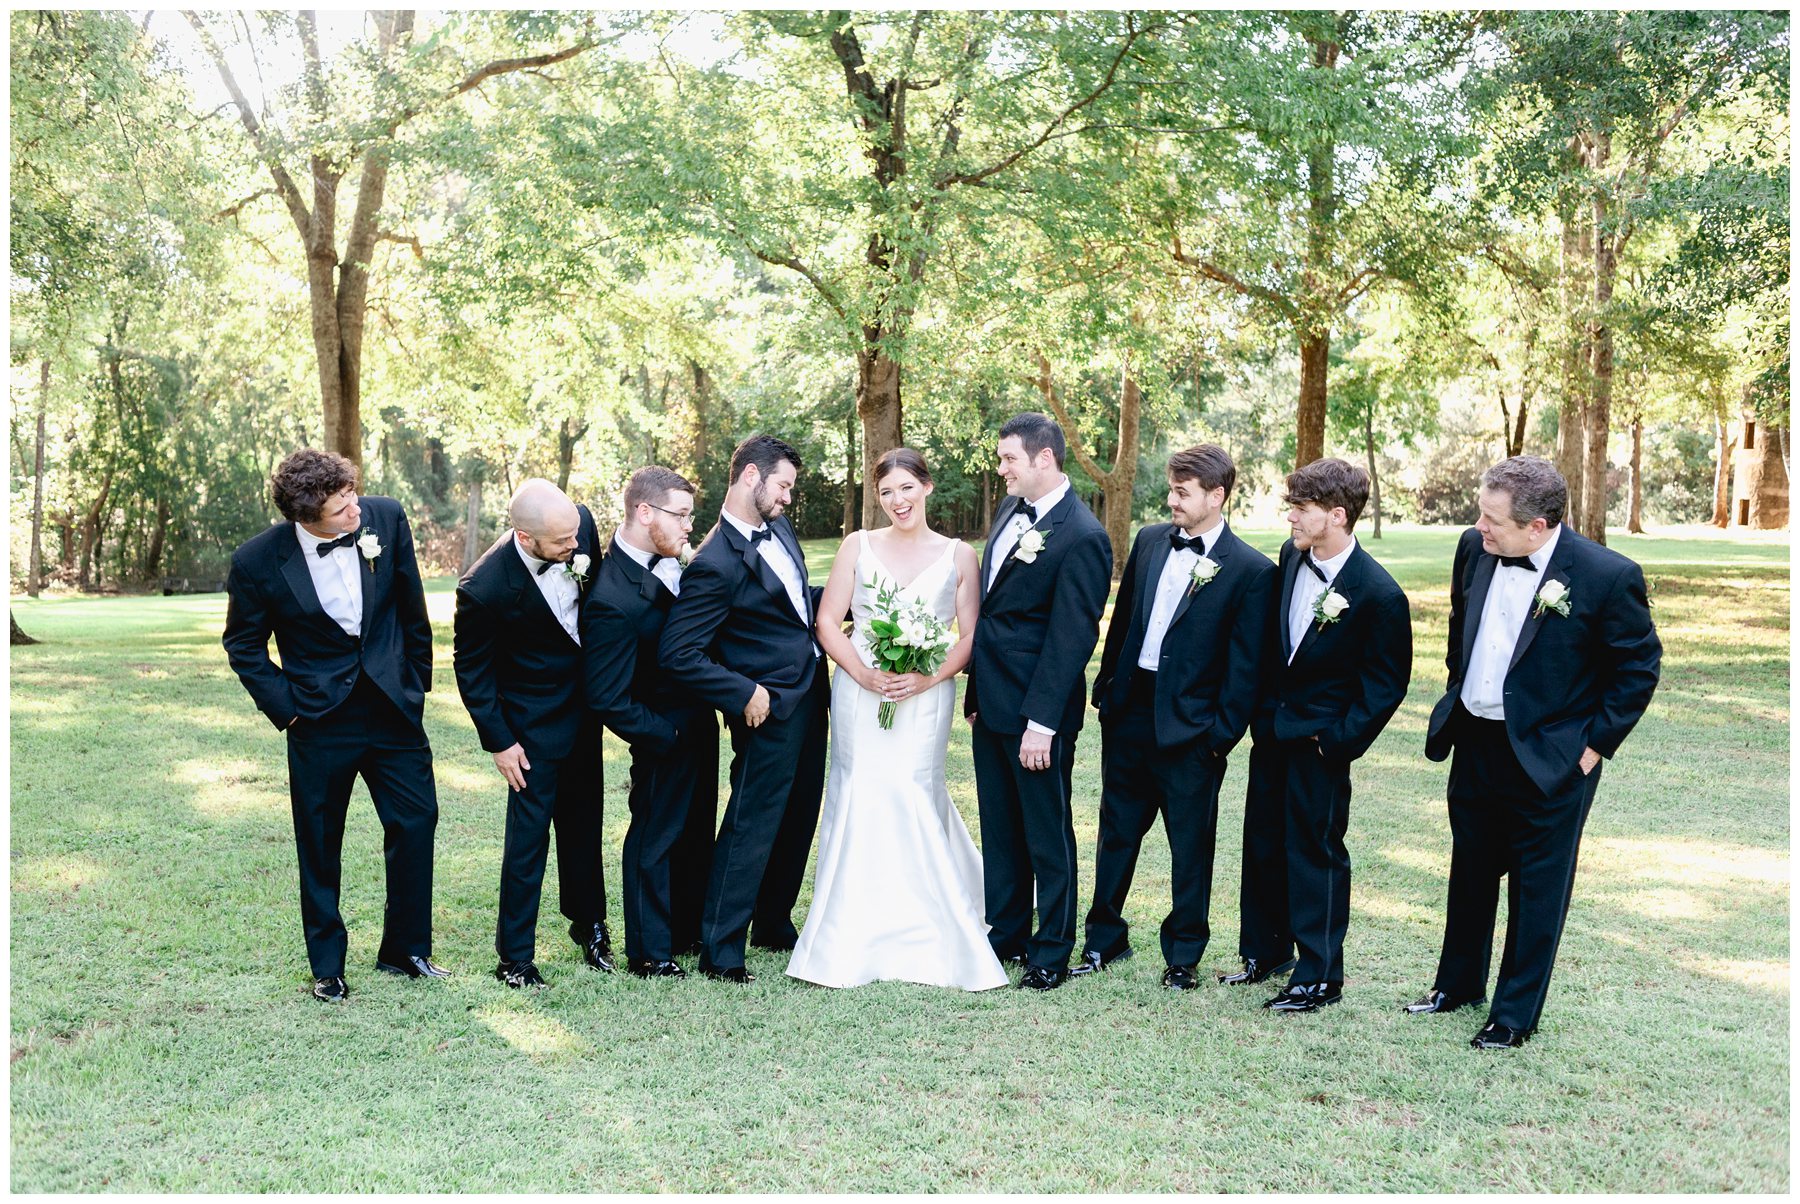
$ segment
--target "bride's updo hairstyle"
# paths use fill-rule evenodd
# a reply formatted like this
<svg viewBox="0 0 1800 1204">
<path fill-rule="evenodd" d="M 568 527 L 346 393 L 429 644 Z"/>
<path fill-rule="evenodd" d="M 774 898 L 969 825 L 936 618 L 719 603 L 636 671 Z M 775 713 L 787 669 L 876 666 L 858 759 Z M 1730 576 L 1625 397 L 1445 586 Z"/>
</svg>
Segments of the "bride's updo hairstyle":
<svg viewBox="0 0 1800 1204">
<path fill-rule="evenodd" d="M 924 458 L 918 451 L 908 447 L 897 447 L 883 454 L 875 464 L 875 480 L 877 484 L 896 469 L 911 474 L 922 484 L 931 485 L 932 478 Z"/>
</svg>

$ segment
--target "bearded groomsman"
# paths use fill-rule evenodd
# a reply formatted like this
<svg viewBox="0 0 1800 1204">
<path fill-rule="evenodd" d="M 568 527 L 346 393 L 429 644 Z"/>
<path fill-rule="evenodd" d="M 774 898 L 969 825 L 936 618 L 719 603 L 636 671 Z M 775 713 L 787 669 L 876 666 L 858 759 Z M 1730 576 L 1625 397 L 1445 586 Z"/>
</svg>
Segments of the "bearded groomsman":
<svg viewBox="0 0 1800 1204">
<path fill-rule="evenodd" d="M 1568 488 L 1552 464 L 1538 457 L 1516 456 L 1493 466 L 1482 475 L 1478 523 L 1459 540 L 1453 567 L 1446 692 L 1434 709 L 1427 732 L 1426 756 L 1438 762 L 1452 755 L 1447 801 L 1453 840 L 1444 943 L 1432 990 L 1404 1010 L 1414 1014 L 1446 1012 L 1482 1001 L 1490 964 L 1500 876 L 1508 880 L 1509 920 L 1488 1022 L 1470 1042 L 1477 1049 L 1521 1046 L 1538 1026 L 1571 896 L 1580 837 L 1601 776 L 1601 760 L 1613 757 L 1649 703 L 1658 682 L 1661 654 L 1639 565 L 1563 526 Z"/>
<path fill-rule="evenodd" d="M 556 835 L 562 913 L 570 922 L 568 932 L 593 970 L 613 971 L 601 855 L 602 794 L 601 725 L 585 705 L 578 614 L 581 596 L 594 568 L 597 536 L 592 516 L 547 480 L 532 478 L 522 482 L 509 503 L 510 526 L 459 582 L 455 594 L 454 663 L 458 687 L 481 741 L 508 787 L 496 944 L 499 961 L 494 976 L 512 989 L 547 986 L 535 962 L 536 926 L 552 826 Z"/>
<path fill-rule="evenodd" d="M 1209 911 L 1219 789 L 1230 751 L 1242 737 L 1251 717 L 1276 578 L 1275 564 L 1233 534 L 1221 513 L 1235 481 L 1235 466 L 1224 449 L 1206 443 L 1174 454 L 1167 465 L 1169 521 L 1141 528 L 1124 570 L 1092 695 L 1101 717 L 1103 781 L 1093 903 L 1086 918 L 1084 951 L 1071 976 L 1091 974 L 1132 955 L 1123 911 L 1143 839 L 1160 812 L 1170 844 L 1173 904 L 1161 927 L 1165 987 L 1185 991 L 1197 987 L 1195 968 L 1210 938 Z"/>
<path fill-rule="evenodd" d="M 1286 988 L 1263 1006 L 1280 1012 L 1314 1012 L 1341 999 L 1350 894 L 1350 860 L 1344 843 L 1351 795 L 1350 765 L 1366 753 L 1404 699 L 1410 679 L 1412 644 L 1409 600 L 1393 579 L 1360 545 L 1351 532 L 1369 496 L 1370 478 L 1363 470 L 1339 459 L 1321 459 L 1289 474 L 1285 486 L 1291 536 L 1279 553 L 1280 594 L 1265 652 L 1275 658 L 1265 671 L 1246 796 L 1240 947 L 1245 969 L 1220 978 L 1229 985 L 1252 984 L 1288 968 L 1297 945 L 1299 957 Z"/>
<path fill-rule="evenodd" d="M 1063 469 L 1066 447 L 1063 430 L 1044 414 L 1024 411 L 1002 425 L 995 453 L 1009 499 L 999 510 L 982 556 L 982 606 L 973 645 L 963 709 L 972 729 L 972 750 L 982 837 L 984 891 L 990 943 L 999 959 L 1025 965 L 1018 988 L 1039 991 L 1057 989 L 1067 980 L 1078 906 L 1071 791 L 1075 744 L 1086 711 L 1085 667 L 1092 653 L 1110 585 L 1111 549 L 1104 529 L 1074 491 Z"/>
<path fill-rule="evenodd" d="M 287 737 L 291 800 L 299 865 L 302 920 L 317 1000 L 334 1003 L 346 998 L 347 933 L 339 908 L 342 842 L 352 786 L 361 774 L 383 827 L 387 898 L 376 969 L 413 978 L 448 975 L 430 960 L 433 851 L 437 806 L 430 748 L 422 724 L 423 693 L 432 686 L 432 635 L 407 518 L 393 498 L 357 496 L 357 468 L 342 455 L 307 449 L 284 458 L 271 477 L 271 497 L 286 520 L 246 542 L 232 557 L 223 641 L 230 663 L 258 707 Z M 267 654 L 271 634 L 282 657 L 278 667 Z"/>
<path fill-rule="evenodd" d="M 808 583 L 804 552 L 784 512 L 803 464 L 797 451 L 778 437 L 756 434 L 738 445 L 730 461 L 731 480 L 718 523 L 702 543 L 682 577 L 681 592 L 663 629 L 658 656 L 672 682 L 724 713 L 732 737 L 731 794 L 717 834 L 704 908 L 700 970 L 709 977 L 741 984 L 755 981 L 744 965 L 746 939 L 764 949 L 792 950 L 799 935 L 791 919 L 818 819 L 824 782 L 829 683 L 812 630 L 820 591 Z"/>
<path fill-rule="evenodd" d="M 658 646 L 670 611 L 681 590 L 695 503 L 693 485 L 666 467 L 648 466 L 634 472 L 624 492 L 624 517 L 581 610 L 581 636 L 586 655 L 587 705 L 631 748 L 630 824 L 624 842 L 622 877 L 627 969 L 641 977 L 686 977 L 675 956 L 698 941 L 716 815 L 718 730 L 712 707 L 677 688 L 658 663 Z"/>
</svg>

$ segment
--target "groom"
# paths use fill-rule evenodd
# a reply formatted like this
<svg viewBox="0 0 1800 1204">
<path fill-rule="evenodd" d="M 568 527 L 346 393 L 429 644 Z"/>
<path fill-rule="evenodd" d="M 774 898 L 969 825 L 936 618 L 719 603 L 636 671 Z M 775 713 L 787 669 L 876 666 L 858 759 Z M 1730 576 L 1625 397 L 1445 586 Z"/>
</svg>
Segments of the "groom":
<svg viewBox="0 0 1800 1204">
<path fill-rule="evenodd" d="M 986 908 L 990 944 L 1001 959 L 1026 964 L 1019 988 L 1046 991 L 1063 985 L 1074 943 L 1076 916 L 1076 853 L 1070 797 L 1074 752 L 1086 701 L 1084 670 L 1095 644 L 1110 585 L 1111 549 L 1105 531 L 1073 491 L 1063 469 L 1065 443 L 1062 429 L 1045 415 L 1026 411 L 1000 428 L 997 465 L 1008 494 L 984 548 L 980 621 L 976 627 L 963 708 L 971 726 L 984 861 Z M 1040 925 L 1031 932 L 1034 886 Z"/>
<path fill-rule="evenodd" d="M 793 949 L 798 935 L 791 919 L 819 815 L 825 768 L 828 679 L 812 629 L 819 593 L 808 582 L 803 549 L 783 513 L 803 463 L 794 448 L 774 436 L 756 435 L 737 446 L 731 459 L 731 480 L 719 521 L 684 572 L 660 640 L 659 658 L 673 684 L 723 712 L 732 739 L 731 793 L 716 840 L 702 919 L 701 973 L 738 984 L 754 981 L 744 965 L 746 936 L 754 926 L 753 944 L 772 950 Z"/>
</svg>

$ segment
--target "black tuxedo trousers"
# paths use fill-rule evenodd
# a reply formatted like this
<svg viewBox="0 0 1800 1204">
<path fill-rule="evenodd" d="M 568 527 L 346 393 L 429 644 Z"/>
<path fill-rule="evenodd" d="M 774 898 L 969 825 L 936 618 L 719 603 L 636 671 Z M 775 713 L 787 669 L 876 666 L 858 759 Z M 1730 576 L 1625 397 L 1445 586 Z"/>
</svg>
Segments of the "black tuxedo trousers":
<svg viewBox="0 0 1800 1204">
<path fill-rule="evenodd" d="M 1244 833 L 1240 955 L 1265 964 L 1280 964 L 1299 951 L 1292 983 L 1343 982 L 1343 950 L 1349 919 L 1351 863 L 1345 843 L 1351 795 L 1350 763 L 1327 757 L 1313 739 L 1279 740 L 1269 735 L 1255 741 L 1250 761 Z"/>
<path fill-rule="evenodd" d="M 791 916 L 803 879 L 820 810 L 825 774 L 829 683 L 823 664 L 818 666 L 786 718 L 776 718 L 773 711 L 761 725 L 751 728 L 740 715 L 727 715 L 733 750 L 730 772 L 731 794 L 716 837 L 702 923 L 703 956 L 707 967 L 720 970 L 743 966 L 746 938 L 773 947 L 791 947 L 798 935 Z"/>
<path fill-rule="evenodd" d="M 1059 731 L 1052 739 L 1050 769 L 1026 770 L 1019 761 L 1023 734 L 994 732 L 978 713 L 972 726 L 973 763 L 979 797 L 986 915 L 991 948 L 1002 960 L 1022 954 L 1029 965 L 1052 969 L 1066 969 L 1073 949 L 1076 926 L 1076 849 L 1072 823 L 1071 792 L 1075 739 Z M 1031 926 L 1034 887 L 1038 925 L 1034 933 Z"/>
<path fill-rule="evenodd" d="M 359 674 L 345 700 L 319 718 L 301 717 L 287 729 L 290 793 L 299 865 L 302 924 L 313 976 L 342 977 L 347 955 L 347 934 L 340 910 L 341 854 L 351 792 L 358 774 L 367 786 L 383 830 L 386 892 L 383 932 L 376 959 L 401 966 L 409 956 L 430 956 L 433 843 L 438 814 L 430 747 L 421 725 L 401 711 L 368 676 Z"/>
<path fill-rule="evenodd" d="M 1155 728 L 1155 674 L 1140 669 L 1134 674 L 1126 704 L 1104 724 L 1102 756 L 1103 782 L 1093 902 L 1085 922 L 1085 948 L 1110 960 L 1129 946 L 1128 927 L 1122 913 L 1131 886 L 1142 841 L 1160 813 L 1171 849 L 1172 908 L 1161 925 L 1161 947 L 1166 965 L 1193 966 L 1201 959 L 1210 937 L 1209 916 L 1219 791 L 1227 762 L 1198 738 L 1170 750 L 1157 747 Z"/>
<path fill-rule="evenodd" d="M 508 789 L 495 951 L 503 961 L 534 960 L 542 881 L 545 874 L 552 830 L 555 836 L 561 913 L 575 926 L 570 935 L 585 944 L 593 923 L 606 919 L 607 907 L 602 856 L 603 782 L 601 725 L 591 715 L 584 719 L 570 752 L 562 757 L 539 756 L 531 759 L 531 768 L 525 772 L 525 790 Z"/>
<path fill-rule="evenodd" d="M 622 880 L 626 954 L 631 959 L 669 961 L 701 938 L 703 907 L 710 873 L 717 808 L 718 725 L 713 713 L 696 709 L 683 721 L 681 746 L 661 755 L 641 746 L 632 746 L 629 806 L 631 816 L 622 851 Z"/>
<path fill-rule="evenodd" d="M 1537 1028 L 1570 903 L 1580 840 L 1604 764 L 1551 796 L 1537 786 L 1518 760 L 1503 720 L 1482 720 L 1457 703 L 1451 717 L 1454 745 L 1448 789 L 1448 808 L 1453 837 L 1445 936 L 1435 987 L 1457 1000 L 1483 997 L 1490 965 L 1500 876 L 1508 878 L 1509 921 L 1489 1020 L 1525 1032 Z"/>
</svg>

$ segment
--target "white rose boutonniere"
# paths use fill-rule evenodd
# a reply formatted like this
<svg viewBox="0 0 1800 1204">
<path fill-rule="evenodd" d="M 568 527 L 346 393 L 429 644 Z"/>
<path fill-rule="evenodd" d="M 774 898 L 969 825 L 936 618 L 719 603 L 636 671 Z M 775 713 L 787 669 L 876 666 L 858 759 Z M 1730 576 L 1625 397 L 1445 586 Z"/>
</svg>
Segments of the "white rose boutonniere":
<svg viewBox="0 0 1800 1204">
<path fill-rule="evenodd" d="M 591 562 L 590 555 L 583 553 L 576 553 L 568 563 L 565 569 L 566 573 L 580 585 L 586 583 Z"/>
<path fill-rule="evenodd" d="M 1020 537 L 1013 553 L 1015 559 L 1027 564 L 1032 563 L 1045 548 L 1047 541 L 1046 533 L 1035 528 L 1031 528 L 1025 531 Z"/>
<path fill-rule="evenodd" d="M 1327 625 L 1337 622 L 1350 604 L 1350 600 L 1330 587 L 1314 602 L 1314 616 L 1321 630 Z"/>
<path fill-rule="evenodd" d="M 1536 596 L 1536 606 L 1533 613 L 1533 618 L 1540 617 L 1548 610 L 1564 617 L 1569 617 L 1571 606 L 1568 587 L 1562 582 L 1552 579 L 1544 582 Z"/>
<path fill-rule="evenodd" d="M 355 544 L 372 574 L 376 570 L 376 559 L 385 551 L 379 540 L 378 536 L 372 529 L 364 528 Z"/>
<path fill-rule="evenodd" d="M 1207 555 L 1201 555 L 1190 573 L 1190 584 L 1186 593 L 1190 595 L 1210 582 L 1220 571 L 1221 566 Z"/>
<path fill-rule="evenodd" d="M 680 549 L 677 558 L 678 565 L 682 570 L 690 565 L 695 554 L 692 546 L 685 542 Z"/>
</svg>

